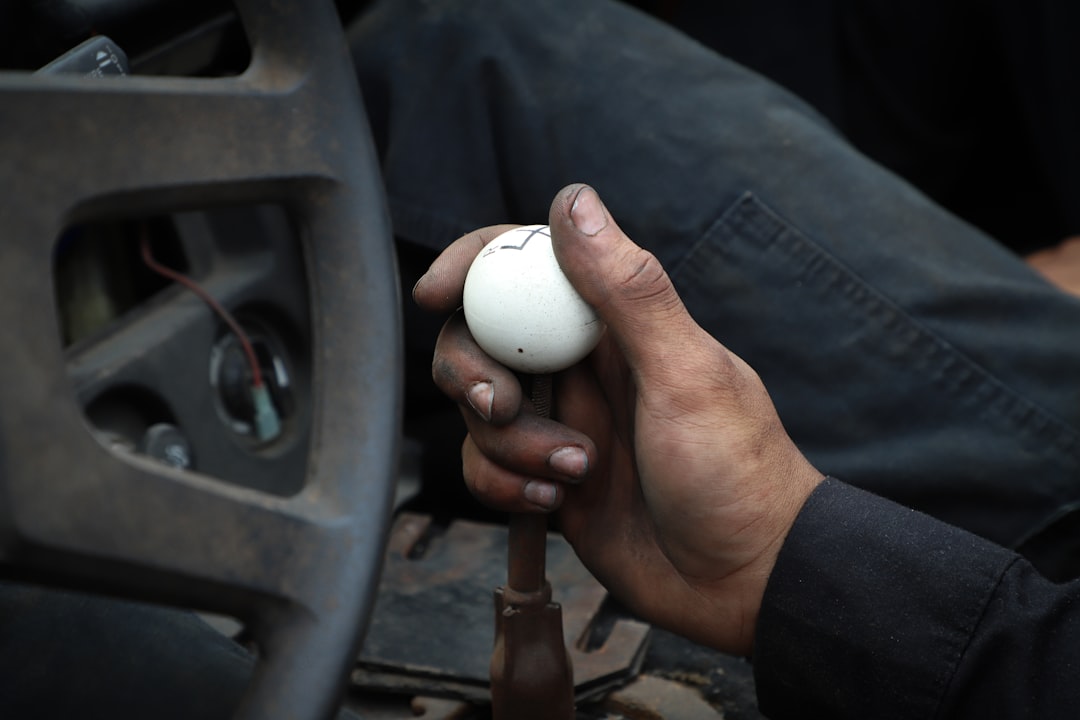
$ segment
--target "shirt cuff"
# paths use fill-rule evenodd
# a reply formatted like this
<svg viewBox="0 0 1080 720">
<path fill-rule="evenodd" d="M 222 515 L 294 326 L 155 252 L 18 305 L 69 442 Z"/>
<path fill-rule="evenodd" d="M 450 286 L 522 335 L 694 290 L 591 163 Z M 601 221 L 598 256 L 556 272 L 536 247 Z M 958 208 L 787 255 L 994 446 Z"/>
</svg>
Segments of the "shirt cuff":
<svg viewBox="0 0 1080 720">
<path fill-rule="evenodd" d="M 757 625 L 753 663 L 760 707 L 767 717 L 901 718 L 933 717 L 1003 571 L 1017 558 L 1013 553 L 967 532 L 828 477 L 809 497 L 786 539 L 768 583 Z"/>
</svg>

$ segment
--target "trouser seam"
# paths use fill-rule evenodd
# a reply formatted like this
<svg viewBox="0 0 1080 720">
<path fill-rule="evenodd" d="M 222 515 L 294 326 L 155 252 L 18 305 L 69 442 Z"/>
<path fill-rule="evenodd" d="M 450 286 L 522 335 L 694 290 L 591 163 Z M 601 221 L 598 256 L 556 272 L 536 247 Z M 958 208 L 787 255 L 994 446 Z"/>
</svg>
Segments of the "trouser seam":
<svg viewBox="0 0 1080 720">
<path fill-rule="evenodd" d="M 751 192 L 747 192 L 718 218 L 695 245 L 695 249 L 725 231 L 750 236 L 763 251 L 771 248 L 780 252 L 796 265 L 796 273 L 824 293 L 834 293 L 862 319 L 879 324 L 883 331 L 901 336 L 902 346 L 890 358 L 910 371 L 928 373 L 934 385 L 977 410 L 977 415 L 992 423 L 996 417 L 1007 429 L 1037 445 L 1051 443 L 1058 461 L 1073 469 L 1077 468 L 1080 437 L 1069 426 L 1043 407 L 1014 391 L 987 369 L 968 356 L 959 348 L 926 326 L 845 264 L 831 252 L 774 211 Z M 1076 487 L 1056 478 L 1050 489 L 1063 503 L 1077 500 Z M 675 274 L 694 254 L 693 249 L 676 269 Z M 723 253 L 723 243 L 715 243 Z"/>
</svg>

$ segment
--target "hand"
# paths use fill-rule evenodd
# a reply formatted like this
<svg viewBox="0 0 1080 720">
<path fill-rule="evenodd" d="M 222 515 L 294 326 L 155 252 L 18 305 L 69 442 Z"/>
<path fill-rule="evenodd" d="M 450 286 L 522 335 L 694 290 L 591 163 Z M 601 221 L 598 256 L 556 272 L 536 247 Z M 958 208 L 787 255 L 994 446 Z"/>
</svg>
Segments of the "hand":
<svg viewBox="0 0 1080 720">
<path fill-rule="evenodd" d="M 1074 236 L 1064 240 L 1059 244 L 1036 252 L 1026 257 L 1026 262 L 1034 269 L 1045 277 L 1049 282 L 1065 292 L 1075 296 L 1080 296 L 1080 236 Z"/>
<path fill-rule="evenodd" d="M 471 339 L 460 311 L 446 323 L 437 344 L 432 373 L 438 386 L 461 405 L 469 433 L 462 450 L 468 488 L 486 504 L 510 512 L 557 511 L 562 531 L 588 569 L 622 602 L 644 619 L 726 652 L 749 653 L 765 584 L 780 547 L 801 506 L 822 477 L 799 452 L 785 432 L 763 385 L 751 368 L 712 338 L 691 319 L 658 260 L 624 236 L 591 188 L 577 184 L 564 189 L 552 204 L 549 221 L 557 258 L 572 284 L 607 324 L 607 332 L 589 358 L 555 377 L 557 421 L 536 417 L 513 373 L 488 358 Z M 509 226 L 485 228 L 459 239 L 440 256 L 412 292 L 417 302 L 428 310 L 450 312 L 460 306 L 463 281 L 473 257 L 489 241 Z"/>
</svg>

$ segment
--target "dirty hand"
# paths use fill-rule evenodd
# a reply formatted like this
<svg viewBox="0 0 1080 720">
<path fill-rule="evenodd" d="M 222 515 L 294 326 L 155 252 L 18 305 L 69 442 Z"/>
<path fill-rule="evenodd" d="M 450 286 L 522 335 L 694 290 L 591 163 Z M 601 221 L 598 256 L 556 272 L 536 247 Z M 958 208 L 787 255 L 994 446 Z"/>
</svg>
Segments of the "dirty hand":
<svg viewBox="0 0 1080 720">
<path fill-rule="evenodd" d="M 463 448 L 465 478 L 472 492 L 486 504 L 510 512 L 558 511 L 561 530 L 589 570 L 621 601 L 642 618 L 702 643 L 733 653 L 750 653 L 761 598 L 780 547 L 805 499 L 822 478 L 787 436 L 763 385 L 751 368 L 712 338 L 691 319 L 658 260 L 623 235 L 591 187 L 576 185 L 564 189 L 552 204 L 549 221 L 556 255 L 571 283 L 607 324 L 607 332 L 589 358 L 555 377 L 557 421 L 537 417 L 513 373 L 493 361 L 474 343 L 459 311 L 445 324 L 436 348 L 432 375 L 441 389 L 460 404 L 470 433 Z M 412 291 L 417 302 L 428 310 L 449 312 L 459 307 L 464 279 L 473 256 L 507 226 L 486 228 L 463 237 L 445 251 Z"/>
</svg>

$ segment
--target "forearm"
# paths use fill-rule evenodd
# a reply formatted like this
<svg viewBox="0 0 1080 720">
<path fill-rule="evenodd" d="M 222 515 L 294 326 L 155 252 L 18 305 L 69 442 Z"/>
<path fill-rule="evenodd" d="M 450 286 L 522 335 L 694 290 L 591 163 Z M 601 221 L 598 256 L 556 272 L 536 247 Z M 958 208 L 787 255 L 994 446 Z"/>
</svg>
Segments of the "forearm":
<svg viewBox="0 0 1080 720">
<path fill-rule="evenodd" d="M 1069 657 L 1080 644 L 1080 608 L 1069 610 L 1071 600 L 1080 599 L 1080 586 L 1055 586 L 1039 577 L 1015 554 L 970 534 L 830 479 L 811 496 L 789 535 L 769 581 L 759 619 L 754 658 L 761 707 L 769 717 L 900 718 L 923 717 L 1057 717 L 1074 712 L 1080 701 L 1080 690 L 1069 674 Z"/>
</svg>

